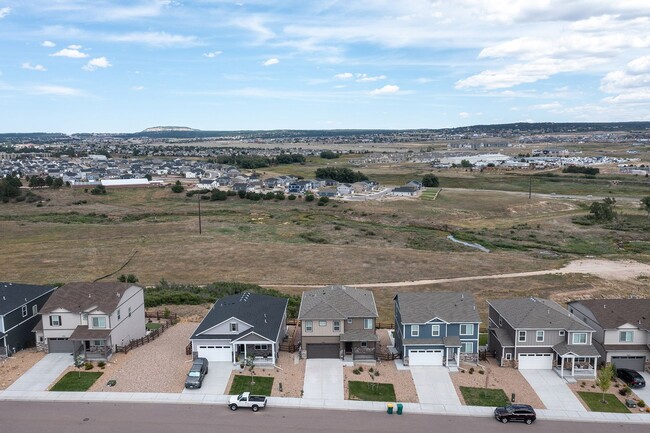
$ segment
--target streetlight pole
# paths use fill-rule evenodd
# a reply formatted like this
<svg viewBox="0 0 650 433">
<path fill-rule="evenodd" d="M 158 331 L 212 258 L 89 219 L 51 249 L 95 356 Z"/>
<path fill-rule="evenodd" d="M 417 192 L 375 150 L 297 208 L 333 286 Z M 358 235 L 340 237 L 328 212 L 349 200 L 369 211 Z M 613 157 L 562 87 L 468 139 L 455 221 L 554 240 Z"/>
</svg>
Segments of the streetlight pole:
<svg viewBox="0 0 650 433">
<path fill-rule="evenodd" d="M 528 198 L 531 199 L 532 191 L 532 175 L 530 175 L 529 178 L 529 194 Z"/>
<path fill-rule="evenodd" d="M 199 230 L 199 234 L 202 234 L 201 212 L 201 205 L 200 207 L 201 199 L 201 194 L 197 194 L 198 200 L 198 212 Z"/>
</svg>

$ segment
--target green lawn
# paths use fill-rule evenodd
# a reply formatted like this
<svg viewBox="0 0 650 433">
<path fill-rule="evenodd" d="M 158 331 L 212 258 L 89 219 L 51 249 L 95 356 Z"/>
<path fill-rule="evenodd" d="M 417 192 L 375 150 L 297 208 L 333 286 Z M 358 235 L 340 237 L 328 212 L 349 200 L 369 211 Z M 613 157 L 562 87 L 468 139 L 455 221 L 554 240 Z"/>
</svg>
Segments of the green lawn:
<svg viewBox="0 0 650 433">
<path fill-rule="evenodd" d="M 393 385 L 380 383 L 355 381 L 348 381 L 349 391 L 349 399 L 369 401 L 382 401 L 391 402 L 396 401 L 396 399 Z"/>
<path fill-rule="evenodd" d="M 69 372 L 61 378 L 49 391 L 76 391 L 81 392 L 86 391 L 102 376 L 103 372 Z"/>
<path fill-rule="evenodd" d="M 596 392 L 585 392 L 579 391 L 578 394 L 587 405 L 591 411 L 598 412 L 627 413 L 631 412 L 626 406 L 617 399 L 617 397 L 611 394 L 605 394 L 605 399 L 606 403 L 602 403 L 602 393 Z"/>
<path fill-rule="evenodd" d="M 251 394 L 258 395 L 271 396 L 274 378 L 270 377 L 254 377 L 255 384 L 251 384 L 251 375 L 235 375 L 229 394 L 234 395 L 238 395 L 244 392 L 250 392 Z"/>
<path fill-rule="evenodd" d="M 480 333 L 479 336 L 479 344 L 480 346 L 484 346 L 488 344 L 488 334 L 486 333 Z"/>
<path fill-rule="evenodd" d="M 146 329 L 149 330 L 154 330 L 158 329 L 163 325 L 160 323 L 150 322 L 152 323 L 146 323 Z"/>
<path fill-rule="evenodd" d="M 490 389 L 467 387 L 462 387 L 461 385 L 460 389 L 466 404 L 472 406 L 482 406 L 495 407 L 507 405 L 509 401 L 505 393 L 502 389 Z"/>
</svg>

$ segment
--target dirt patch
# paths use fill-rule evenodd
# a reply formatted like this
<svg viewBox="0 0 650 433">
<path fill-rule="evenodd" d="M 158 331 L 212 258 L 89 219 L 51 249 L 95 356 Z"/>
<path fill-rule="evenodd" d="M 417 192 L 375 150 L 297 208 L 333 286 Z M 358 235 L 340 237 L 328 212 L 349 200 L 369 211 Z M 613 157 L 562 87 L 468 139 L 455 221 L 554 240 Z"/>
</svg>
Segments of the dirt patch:
<svg viewBox="0 0 650 433">
<path fill-rule="evenodd" d="M 497 366 L 495 359 L 488 359 L 488 361 L 482 361 L 481 364 L 484 368 L 486 374 L 480 374 L 481 367 L 468 364 L 461 365 L 465 371 L 452 374 L 450 376 L 460 400 L 463 405 L 465 402 L 459 388 L 460 386 L 480 388 L 501 389 L 505 392 L 509 399 L 514 392 L 516 403 L 528 404 L 539 409 L 545 409 L 545 407 L 537 395 L 529 384 L 517 369 L 502 367 Z M 471 366 L 475 370 L 473 374 L 468 373 Z"/>
<path fill-rule="evenodd" d="M 200 323 L 205 317 L 212 307 L 212 304 L 206 303 L 207 304 L 191 305 L 162 305 L 145 309 L 149 313 L 154 313 L 158 312 L 163 314 L 166 309 L 172 313 L 176 314 L 181 322 L 185 322 Z"/>
<path fill-rule="evenodd" d="M 45 352 L 38 352 L 33 349 L 28 349 L 17 352 L 9 358 L 6 358 L 0 361 L 0 390 L 4 390 L 10 386 L 28 370 L 45 356 Z"/>
<path fill-rule="evenodd" d="M 397 402 L 410 402 L 417 403 L 418 399 L 417 392 L 410 371 L 406 370 L 397 370 L 394 361 L 377 361 L 376 365 L 366 364 L 361 364 L 363 371 L 356 375 L 352 372 L 358 367 L 344 367 L 344 393 L 347 400 L 349 395 L 348 381 L 356 381 L 382 383 L 389 383 L 393 385 Z M 380 372 L 377 377 L 373 372 Z M 369 371 L 372 367 L 373 373 Z"/>
<path fill-rule="evenodd" d="M 298 359 L 298 352 L 292 353 L 284 352 L 280 352 L 276 367 L 255 367 L 254 372 L 256 377 L 273 377 L 274 379 L 271 397 L 292 397 L 297 398 L 302 397 L 306 361 Z M 228 394 L 235 375 L 251 375 L 247 369 L 237 369 L 232 372 L 225 391 Z M 280 391 L 279 385 L 282 384 L 282 391 Z"/>
</svg>

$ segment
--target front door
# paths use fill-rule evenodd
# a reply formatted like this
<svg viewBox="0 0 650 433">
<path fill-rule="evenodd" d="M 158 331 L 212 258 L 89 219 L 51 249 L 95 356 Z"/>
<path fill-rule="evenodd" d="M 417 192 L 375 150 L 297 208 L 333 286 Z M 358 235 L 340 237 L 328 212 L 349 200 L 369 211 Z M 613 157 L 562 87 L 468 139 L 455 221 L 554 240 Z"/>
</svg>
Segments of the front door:
<svg viewBox="0 0 650 433">
<path fill-rule="evenodd" d="M 345 353 L 347 354 L 351 354 L 352 352 L 352 342 L 345 342 Z"/>
</svg>

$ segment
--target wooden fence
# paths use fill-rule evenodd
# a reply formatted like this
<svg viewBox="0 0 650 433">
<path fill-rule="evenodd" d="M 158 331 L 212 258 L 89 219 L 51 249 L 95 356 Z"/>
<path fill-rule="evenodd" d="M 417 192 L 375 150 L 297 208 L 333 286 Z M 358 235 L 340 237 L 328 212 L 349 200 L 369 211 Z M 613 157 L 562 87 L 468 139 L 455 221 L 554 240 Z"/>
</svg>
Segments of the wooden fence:
<svg viewBox="0 0 650 433">
<path fill-rule="evenodd" d="M 191 342 L 186 346 L 185 350 L 185 354 L 188 355 L 192 355 L 192 342 Z"/>
<path fill-rule="evenodd" d="M 154 340 L 161 335 L 167 329 L 177 322 L 173 320 L 168 320 L 159 328 L 152 331 L 144 337 L 139 339 L 131 340 L 127 345 L 123 346 L 116 346 L 115 352 L 117 353 L 121 352 L 126 354 L 130 350 L 143 345 L 149 342 Z"/>
<path fill-rule="evenodd" d="M 148 311 L 150 312 L 145 312 L 145 318 L 148 319 L 165 320 L 169 320 L 175 323 L 178 321 L 178 314 L 167 311 Z"/>
<path fill-rule="evenodd" d="M 395 325 L 393 322 L 376 322 L 376 324 L 375 328 L 378 329 L 394 329 Z"/>
</svg>

